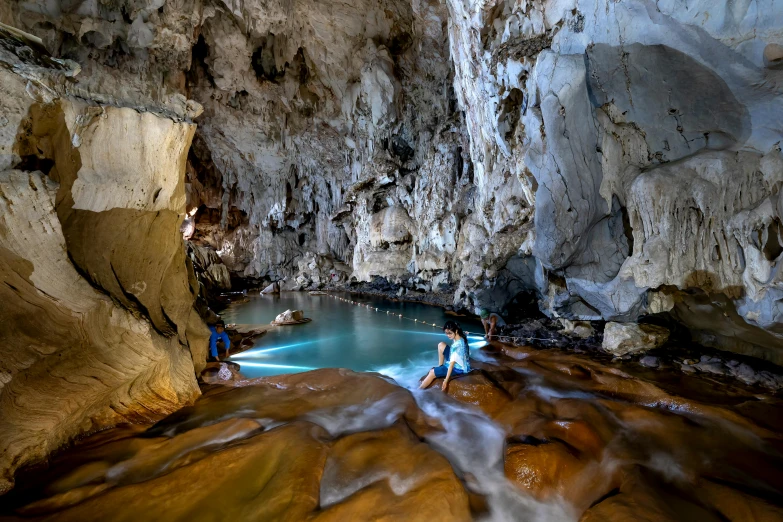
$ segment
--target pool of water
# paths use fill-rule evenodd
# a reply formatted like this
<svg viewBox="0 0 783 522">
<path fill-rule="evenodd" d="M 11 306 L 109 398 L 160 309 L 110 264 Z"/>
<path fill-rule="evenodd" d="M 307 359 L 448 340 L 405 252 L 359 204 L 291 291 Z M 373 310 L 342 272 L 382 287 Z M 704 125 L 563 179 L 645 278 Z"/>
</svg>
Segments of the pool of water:
<svg viewBox="0 0 783 522">
<path fill-rule="evenodd" d="M 482 326 L 477 319 L 449 317 L 440 307 L 345 294 L 321 295 L 312 296 L 304 292 L 292 292 L 274 296 L 253 296 L 248 302 L 232 304 L 221 314 L 226 323 L 249 324 L 268 324 L 280 313 L 288 309 L 300 309 L 313 321 L 301 325 L 276 327 L 255 341 L 254 347 L 229 359 L 240 364 L 243 375 L 251 378 L 331 367 L 340 367 L 358 371 L 378 371 L 395 377 L 404 369 L 405 376 L 412 375 L 410 371 L 437 364 L 436 346 L 439 341 L 449 341 L 442 331 L 442 325 L 449 319 L 456 320 L 466 331 L 477 334 L 468 336 L 473 355 L 484 344 Z M 338 298 L 353 300 L 361 304 L 346 303 Z"/>
</svg>

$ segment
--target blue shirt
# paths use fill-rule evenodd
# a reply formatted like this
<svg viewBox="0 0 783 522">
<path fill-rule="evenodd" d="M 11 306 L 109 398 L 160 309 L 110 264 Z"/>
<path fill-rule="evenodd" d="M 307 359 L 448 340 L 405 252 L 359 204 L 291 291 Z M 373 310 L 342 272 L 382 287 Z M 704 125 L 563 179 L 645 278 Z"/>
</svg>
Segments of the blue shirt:
<svg viewBox="0 0 783 522">
<path fill-rule="evenodd" d="M 226 350 L 230 349 L 230 341 L 228 336 L 224 329 L 223 333 L 217 333 L 215 327 L 210 327 L 211 334 L 209 344 L 210 353 L 212 357 L 217 357 L 217 340 L 223 340 Z"/>
<path fill-rule="evenodd" d="M 470 372 L 469 353 L 469 346 L 465 338 L 454 340 L 451 346 L 450 353 L 450 362 L 455 362 L 454 369 L 459 369 L 466 373 Z"/>
</svg>

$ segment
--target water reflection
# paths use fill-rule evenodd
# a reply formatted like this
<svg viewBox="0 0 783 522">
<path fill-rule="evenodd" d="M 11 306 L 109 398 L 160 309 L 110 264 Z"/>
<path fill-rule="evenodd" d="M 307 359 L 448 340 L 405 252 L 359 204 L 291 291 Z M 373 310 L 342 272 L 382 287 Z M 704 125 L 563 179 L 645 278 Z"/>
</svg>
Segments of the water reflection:
<svg viewBox="0 0 783 522">
<path fill-rule="evenodd" d="M 352 304 L 324 295 L 315 297 L 305 293 L 284 293 L 279 296 L 253 297 L 247 302 L 230 306 L 222 315 L 226 322 L 242 324 L 267 324 L 286 309 L 300 309 L 314 321 L 301 325 L 276 327 L 258 340 L 253 348 L 230 358 L 241 365 L 243 374 L 251 378 L 286 373 L 294 373 L 317 368 L 342 367 L 358 371 L 369 371 L 415 360 L 426 360 L 429 367 L 435 363 L 435 345 L 441 341 L 448 341 L 440 328 L 449 318 L 441 308 L 413 303 L 406 303 L 363 297 L 351 299 L 371 307 Z M 458 318 L 466 330 L 482 331 L 481 324 L 477 320 Z M 468 340 L 474 350 L 486 344 L 482 337 L 471 335 Z M 418 324 L 400 317 L 399 314 L 419 320 Z M 255 363 L 260 358 L 264 364 Z"/>
</svg>

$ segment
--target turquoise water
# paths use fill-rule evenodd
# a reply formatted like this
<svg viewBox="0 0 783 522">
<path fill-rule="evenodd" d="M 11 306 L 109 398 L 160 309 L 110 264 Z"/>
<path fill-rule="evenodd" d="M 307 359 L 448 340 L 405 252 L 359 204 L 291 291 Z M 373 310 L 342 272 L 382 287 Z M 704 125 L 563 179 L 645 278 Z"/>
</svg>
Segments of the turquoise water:
<svg viewBox="0 0 783 522">
<path fill-rule="evenodd" d="M 473 355 L 484 344 L 482 327 L 479 320 L 449 317 L 438 307 L 344 294 L 338 294 L 341 298 L 359 302 L 364 306 L 347 303 L 329 295 L 311 296 L 305 292 L 292 292 L 274 296 L 251 297 L 250 301 L 229 306 L 221 315 L 227 323 L 248 324 L 268 324 L 280 313 L 288 309 L 300 309 L 313 321 L 300 325 L 276 327 L 255 341 L 253 348 L 229 358 L 241 365 L 241 373 L 250 378 L 287 373 L 295 373 L 319 368 L 340 367 L 360 371 L 378 371 L 399 379 L 418 378 L 418 373 L 437 363 L 436 345 L 441 341 L 448 341 L 441 327 L 448 319 L 455 320 L 471 333 L 469 340 Z M 426 322 L 429 326 L 399 317 L 399 313 L 405 317 Z"/>
</svg>

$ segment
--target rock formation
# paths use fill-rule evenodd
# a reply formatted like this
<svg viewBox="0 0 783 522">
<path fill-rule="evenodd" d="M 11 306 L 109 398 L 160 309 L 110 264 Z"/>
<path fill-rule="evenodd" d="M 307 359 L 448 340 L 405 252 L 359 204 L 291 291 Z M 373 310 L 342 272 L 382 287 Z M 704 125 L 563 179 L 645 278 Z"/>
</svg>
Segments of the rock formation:
<svg viewBox="0 0 783 522">
<path fill-rule="evenodd" d="M 781 6 L 700 2 L 687 6 L 675 2 L 589 0 L 560 2 L 363 0 L 349 7 L 335 0 L 234 3 L 208 0 L 183 0 L 85 8 L 53 2 L 9 2 L 1 19 L 39 35 L 58 57 L 80 64 L 83 79 L 59 87 L 82 97 L 134 107 L 151 107 L 176 118 L 201 117 L 187 162 L 187 206 L 195 211 L 196 241 L 215 250 L 230 271 L 241 277 L 283 279 L 297 287 L 382 277 L 415 290 L 451 289 L 457 306 L 478 302 L 497 309 L 509 308 L 520 294 L 535 294 L 544 313 L 567 320 L 636 321 L 641 315 L 666 313 L 689 327 L 699 342 L 781 361 L 776 346 L 783 341 L 780 267 L 783 241 L 780 202 L 783 165 L 781 154 Z"/>
<path fill-rule="evenodd" d="M 777 43 L 783 10 L 773 4 L 761 21 L 756 6 L 732 10 L 729 3 L 613 2 L 591 1 L 558 3 L 450 2 L 457 91 L 466 112 L 475 169 L 494 179 L 503 173 L 509 160 L 511 174 L 535 193 L 535 227 L 529 239 L 536 266 L 534 283 L 545 311 L 570 319 L 634 320 L 642 314 L 669 311 L 696 332 L 702 342 L 762 355 L 779 362 L 781 337 L 779 204 L 782 169 L 780 150 L 782 102 L 779 69 L 763 55 Z M 714 320 L 724 314 L 732 319 Z"/>
<path fill-rule="evenodd" d="M 202 326 L 190 309 L 196 283 L 181 270 L 186 263 L 177 231 L 184 213 L 195 211 L 193 240 L 213 267 L 217 287 L 230 276 L 286 281 L 291 288 L 382 277 L 413 290 L 453 292 L 455 305 L 509 309 L 520 295 L 534 295 L 546 315 L 568 321 L 602 320 L 629 323 L 649 314 L 663 314 L 687 326 L 697 342 L 783 362 L 783 198 L 783 128 L 783 7 L 778 0 L 755 2 L 567 0 L 563 1 L 459 0 L 256 1 L 186 0 L 99 3 L 11 0 L 0 6 L 0 20 L 42 38 L 21 56 L 19 41 L 4 37 L 0 158 L 6 191 L 27 202 L 53 192 L 56 221 L 37 205 L 34 210 L 49 230 L 60 230 L 66 253 L 46 257 L 73 264 L 78 278 L 118 309 L 130 311 L 176 350 L 195 349 Z M 28 273 L 15 259 L 35 261 L 26 246 L 6 247 L 16 274 Z M 28 366 L 22 362 L 9 365 L 9 376 Z"/>
<path fill-rule="evenodd" d="M 602 347 L 606 351 L 616 356 L 642 353 L 663 345 L 669 339 L 669 331 L 665 328 L 653 325 L 632 323 L 628 324 L 608 322 L 605 327 Z"/>
<path fill-rule="evenodd" d="M 20 515 L 31 520 L 131 520 L 157 518 L 162 512 L 172 521 L 217 518 L 279 520 L 448 520 L 617 521 L 634 520 L 775 521 L 781 519 L 781 400 L 729 383 L 717 388 L 711 377 L 667 375 L 664 388 L 645 378 L 647 370 L 635 365 L 623 368 L 557 352 L 504 347 L 505 353 L 470 375 L 451 379 L 446 397 L 438 384 L 416 395 L 377 374 L 334 369 L 226 383 L 234 387 L 212 385 L 198 401 L 150 427 L 123 427 L 94 435 L 75 448 L 54 456 L 49 471 L 20 478 L 21 491 L 0 508 L 0 513 Z M 132 503 L 134 510 L 118 508 Z"/>
<path fill-rule="evenodd" d="M 193 401 L 199 394 L 193 369 L 204 364 L 208 332 L 193 308 L 195 280 L 189 279 L 183 243 L 178 231 L 185 207 L 184 168 L 195 125 L 164 116 L 80 99 L 69 82 L 77 71 L 71 63 L 49 59 L 33 42 L 0 27 L 0 113 L 4 119 L 0 136 L 0 283 L 0 439 L 0 493 L 11 487 L 14 469 L 40 459 L 76 435 L 124 422 L 149 421 Z"/>
</svg>

